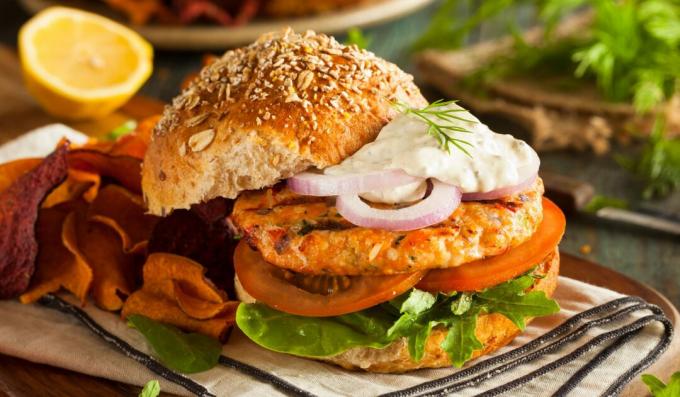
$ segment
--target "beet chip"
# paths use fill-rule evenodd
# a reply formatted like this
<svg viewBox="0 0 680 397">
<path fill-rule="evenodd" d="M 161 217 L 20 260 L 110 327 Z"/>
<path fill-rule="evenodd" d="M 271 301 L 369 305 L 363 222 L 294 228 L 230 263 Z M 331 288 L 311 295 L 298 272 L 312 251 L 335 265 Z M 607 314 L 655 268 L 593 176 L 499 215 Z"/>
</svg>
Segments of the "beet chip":
<svg viewBox="0 0 680 397">
<path fill-rule="evenodd" d="M 67 177 L 67 158 L 68 144 L 63 144 L 30 171 L 22 175 L 11 185 L 0 193 L 0 253 L 0 299 L 12 298 L 23 292 L 28 286 L 35 269 L 35 262 L 38 248 L 35 232 L 35 226 L 40 205 L 50 191 L 62 182 Z"/>
<path fill-rule="evenodd" d="M 190 258 L 204 266 L 207 270 L 206 276 L 216 285 L 227 292 L 231 298 L 235 296 L 233 284 L 234 277 L 233 264 L 233 255 L 236 244 L 226 219 L 231 211 L 233 201 L 218 198 L 205 203 L 193 206 L 191 210 L 175 210 L 169 216 L 160 219 L 156 225 L 149 241 L 148 253 L 165 252 Z"/>
</svg>

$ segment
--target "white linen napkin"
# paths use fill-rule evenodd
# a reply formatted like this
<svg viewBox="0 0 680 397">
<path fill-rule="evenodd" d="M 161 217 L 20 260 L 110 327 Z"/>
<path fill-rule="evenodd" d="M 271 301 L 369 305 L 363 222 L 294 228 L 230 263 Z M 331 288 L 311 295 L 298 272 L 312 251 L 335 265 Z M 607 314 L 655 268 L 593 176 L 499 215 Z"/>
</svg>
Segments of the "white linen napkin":
<svg viewBox="0 0 680 397">
<path fill-rule="evenodd" d="M 493 354 L 467 364 L 463 372 L 454 368 L 423 370 L 397 375 L 373 374 L 347 371 L 328 364 L 267 351 L 252 343 L 238 331 L 234 332 L 222 351 L 224 355 L 260 369 L 300 389 L 318 396 L 373 396 L 389 393 L 393 396 L 427 395 L 441 393 L 443 386 L 461 396 L 506 392 L 510 395 L 543 396 L 555 393 L 573 377 L 582 377 L 568 392 L 572 396 L 599 395 L 609 390 L 619 391 L 628 381 L 656 358 L 670 341 L 670 330 L 664 327 L 661 316 L 640 300 L 631 299 L 615 302 L 624 297 L 615 292 L 561 276 L 555 297 L 562 309 L 558 314 L 534 320 L 512 343 Z M 0 353 L 131 384 L 142 385 L 152 379 L 158 379 L 164 391 L 185 395 L 191 394 L 185 389 L 160 377 L 103 340 L 72 316 L 36 304 L 23 305 L 15 301 L 1 301 L 0 306 Z M 283 394 L 270 384 L 231 368 L 220 365 L 210 371 L 186 376 L 216 396 L 236 395 L 257 396 Z M 118 315 L 100 310 L 91 303 L 82 310 L 102 327 L 144 353 L 152 354 L 140 333 L 127 327 Z M 572 323 L 562 327 L 562 333 L 530 346 L 532 342 L 571 319 Z M 529 347 L 514 353 L 524 363 L 513 365 L 503 356 L 522 346 Z M 564 338 L 567 342 L 544 354 L 534 352 Z M 410 391 L 404 389 L 438 380 L 439 384 Z M 465 375 L 460 379 L 440 380 L 458 373 Z M 460 382 L 470 382 L 468 387 L 454 387 Z M 587 310 L 592 310 L 581 318 L 575 316 Z M 509 369 L 502 372 L 500 366 L 508 364 Z M 470 381 L 476 377 L 484 378 L 482 382 Z M 578 335 L 587 323 L 591 327 Z M 533 352 L 536 359 L 527 360 Z M 594 343 L 607 337 L 600 345 Z M 519 382 L 514 388 L 511 382 Z M 601 306 L 613 301 L 609 306 Z"/>
<path fill-rule="evenodd" d="M 88 136 L 63 124 L 55 123 L 32 130 L 0 146 L 0 164 L 22 158 L 39 157 L 44 157 L 51 153 L 62 138 L 67 138 L 74 144 L 84 144 L 89 140 Z"/>
</svg>

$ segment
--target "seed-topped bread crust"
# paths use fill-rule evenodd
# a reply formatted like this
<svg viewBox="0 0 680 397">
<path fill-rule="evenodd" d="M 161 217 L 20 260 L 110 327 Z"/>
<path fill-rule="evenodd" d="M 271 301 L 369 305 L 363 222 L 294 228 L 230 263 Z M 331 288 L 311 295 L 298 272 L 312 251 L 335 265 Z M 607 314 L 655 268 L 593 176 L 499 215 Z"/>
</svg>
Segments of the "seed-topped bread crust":
<svg viewBox="0 0 680 397">
<path fill-rule="evenodd" d="M 383 126 L 397 114 L 392 102 L 399 100 L 414 106 L 424 106 L 426 102 L 410 76 L 396 66 L 354 46 L 341 45 L 334 38 L 308 31 L 302 35 L 286 30 L 265 35 L 249 46 L 230 51 L 202 70 L 200 74 L 166 109 L 154 132 L 143 166 L 142 184 L 150 213 L 160 215 L 217 197 L 235 198 L 242 190 L 260 189 L 312 166 L 322 168 L 338 163 L 375 138 Z"/>
</svg>

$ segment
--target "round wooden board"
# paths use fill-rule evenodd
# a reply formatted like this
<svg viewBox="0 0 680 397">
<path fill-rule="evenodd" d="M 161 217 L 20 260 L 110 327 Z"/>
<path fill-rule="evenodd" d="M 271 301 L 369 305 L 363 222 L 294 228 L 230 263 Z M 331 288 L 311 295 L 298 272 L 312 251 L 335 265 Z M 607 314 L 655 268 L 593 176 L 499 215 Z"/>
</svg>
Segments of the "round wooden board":
<svg viewBox="0 0 680 397">
<path fill-rule="evenodd" d="M 411 13 L 434 1 L 432 0 L 384 0 L 373 4 L 361 5 L 344 10 L 306 17 L 282 19 L 259 19 L 242 26 L 228 27 L 202 25 L 174 26 L 152 25 L 139 26 L 127 25 L 140 33 L 158 48 L 180 50 L 221 50 L 252 42 L 263 33 L 279 30 L 288 26 L 297 31 L 313 30 L 330 34 L 346 32 L 350 27 L 364 27 L 389 21 Z M 19 0 L 28 12 L 35 13 L 47 7 L 58 5 L 85 9 L 122 21 L 119 14 L 100 3 L 89 0 Z"/>
<path fill-rule="evenodd" d="M 27 396 L 48 396 L 67 395 L 75 397 L 96 395 L 102 397 L 124 395 L 136 395 L 140 388 L 44 365 L 37 364 L 11 357 L 0 355 L 0 395 L 5 394 L 18 397 Z M 568 254 L 561 254 L 561 274 L 565 276 L 614 290 L 624 294 L 640 296 L 647 301 L 661 307 L 677 329 L 680 324 L 680 315 L 677 310 L 665 297 L 655 290 L 620 273 L 608 268 Z M 669 378 L 672 372 L 680 369 L 680 337 L 675 337 L 669 348 L 658 361 L 644 371 L 644 373 L 651 373 L 665 380 Z M 646 387 L 637 376 L 627 387 L 621 395 L 625 397 L 635 397 L 649 395 Z"/>
</svg>

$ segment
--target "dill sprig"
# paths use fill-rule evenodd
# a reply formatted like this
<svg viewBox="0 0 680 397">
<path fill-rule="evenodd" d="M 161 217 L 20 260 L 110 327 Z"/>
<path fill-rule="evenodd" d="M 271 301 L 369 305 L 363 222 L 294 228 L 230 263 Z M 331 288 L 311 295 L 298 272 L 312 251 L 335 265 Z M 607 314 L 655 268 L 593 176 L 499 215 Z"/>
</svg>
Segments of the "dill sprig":
<svg viewBox="0 0 680 397">
<path fill-rule="evenodd" d="M 469 142 L 453 135 L 459 133 L 471 133 L 471 131 L 457 124 L 458 121 L 469 122 L 473 122 L 458 115 L 466 110 L 458 107 L 449 107 L 449 105 L 456 104 L 457 100 L 446 101 L 439 99 L 420 109 L 411 107 L 405 103 L 401 102 L 396 102 L 395 107 L 404 114 L 412 115 L 420 119 L 427 124 L 428 128 L 427 133 L 435 138 L 443 150 L 450 154 L 450 145 L 452 145 L 467 155 L 471 156 L 465 146 L 473 146 Z"/>
</svg>

